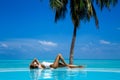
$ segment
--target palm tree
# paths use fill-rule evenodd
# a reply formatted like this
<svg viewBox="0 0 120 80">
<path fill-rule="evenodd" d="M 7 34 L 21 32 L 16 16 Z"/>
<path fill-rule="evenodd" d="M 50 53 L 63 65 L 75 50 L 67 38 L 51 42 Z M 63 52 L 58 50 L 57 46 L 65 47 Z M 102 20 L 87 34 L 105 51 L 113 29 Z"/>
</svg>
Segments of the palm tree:
<svg viewBox="0 0 120 80">
<path fill-rule="evenodd" d="M 101 10 L 106 7 L 106 8 L 110 9 L 110 6 L 113 5 L 113 6 L 117 4 L 116 3 L 119 1 L 117 0 L 95 0 L 95 1 L 93 0 L 50 0 L 50 6 L 55 12 L 55 21 L 56 23 L 59 19 L 63 18 L 64 20 L 66 13 L 67 10 L 68 6 L 67 8 L 68 1 L 71 1 L 69 2 L 70 6 L 70 13 L 72 21 L 74 25 L 73 35 L 72 40 L 70 51 L 69 64 L 73 64 L 73 60 L 74 48 L 76 37 L 76 33 L 81 21 L 83 20 L 87 21 L 91 21 L 89 20 L 93 17 L 95 21 L 96 27 L 97 28 L 99 28 L 98 24 L 98 20 L 95 9 L 94 4 L 95 4 L 100 7 L 100 11 Z"/>
</svg>

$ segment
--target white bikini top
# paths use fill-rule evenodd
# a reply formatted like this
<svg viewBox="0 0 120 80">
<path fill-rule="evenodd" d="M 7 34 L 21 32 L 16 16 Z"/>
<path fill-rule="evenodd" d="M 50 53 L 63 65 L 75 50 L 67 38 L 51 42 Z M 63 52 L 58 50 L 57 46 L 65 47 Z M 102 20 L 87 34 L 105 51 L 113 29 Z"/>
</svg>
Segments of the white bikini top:
<svg viewBox="0 0 120 80">
<path fill-rule="evenodd" d="M 46 67 L 44 68 L 50 68 L 50 65 L 54 63 L 52 63 L 43 61 L 41 64 L 42 64 Z"/>
</svg>

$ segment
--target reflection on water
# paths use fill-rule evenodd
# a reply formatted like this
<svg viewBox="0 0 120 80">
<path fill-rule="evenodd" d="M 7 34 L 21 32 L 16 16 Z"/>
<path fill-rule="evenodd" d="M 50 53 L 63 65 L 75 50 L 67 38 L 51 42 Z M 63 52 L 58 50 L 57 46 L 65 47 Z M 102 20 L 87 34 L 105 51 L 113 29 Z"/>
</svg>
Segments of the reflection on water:
<svg viewBox="0 0 120 80">
<path fill-rule="evenodd" d="M 86 72 L 81 71 L 83 70 L 77 69 L 43 69 L 45 70 L 39 69 L 32 69 L 34 70 L 30 70 L 30 74 L 31 80 L 78 80 L 79 78 L 84 76 L 85 74 L 86 76 Z"/>
<path fill-rule="evenodd" d="M 41 74 L 41 69 L 34 69 L 30 70 L 30 76 L 32 80 L 38 80 L 38 79 Z"/>
</svg>

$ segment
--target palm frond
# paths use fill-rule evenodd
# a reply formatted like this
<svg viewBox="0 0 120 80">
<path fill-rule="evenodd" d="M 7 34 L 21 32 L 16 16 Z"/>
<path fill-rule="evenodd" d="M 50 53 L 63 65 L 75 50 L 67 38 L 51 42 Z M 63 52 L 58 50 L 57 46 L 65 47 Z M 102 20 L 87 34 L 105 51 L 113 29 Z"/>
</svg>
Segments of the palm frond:
<svg viewBox="0 0 120 80">
<path fill-rule="evenodd" d="M 62 7 L 64 5 L 58 0 L 50 0 L 50 7 L 53 9 L 58 9 Z"/>
<path fill-rule="evenodd" d="M 96 27 L 99 28 L 99 22 L 97 17 L 96 12 L 92 3 L 93 16 L 95 20 Z"/>
<path fill-rule="evenodd" d="M 110 9 L 111 4 L 112 5 L 115 6 L 118 1 L 119 0 L 96 0 L 96 4 L 100 7 L 101 10 L 105 7 L 109 9 Z"/>
<path fill-rule="evenodd" d="M 55 10 L 55 22 L 57 22 L 57 20 L 58 20 L 65 17 L 65 16 L 67 9 L 67 5 L 68 1 L 66 0 L 50 0 L 50 4 L 51 8 Z"/>
</svg>

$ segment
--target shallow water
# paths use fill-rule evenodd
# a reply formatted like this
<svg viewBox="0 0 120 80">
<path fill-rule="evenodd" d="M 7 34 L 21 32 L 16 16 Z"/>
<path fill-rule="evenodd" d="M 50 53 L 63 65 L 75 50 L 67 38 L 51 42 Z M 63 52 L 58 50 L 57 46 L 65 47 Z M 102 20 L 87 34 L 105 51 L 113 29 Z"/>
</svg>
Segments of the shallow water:
<svg viewBox="0 0 120 80">
<path fill-rule="evenodd" d="M 86 66 L 85 68 L 79 69 L 71 69 L 65 68 L 51 69 L 47 69 L 41 70 L 43 69 L 37 69 L 31 70 L 28 68 L 29 64 L 31 61 L 32 60 L 1 60 L 0 63 L 1 63 L 0 66 L 0 80 L 120 80 L 120 60 L 75 60 L 75 64 L 80 64 Z M 53 60 L 49 60 L 47 61 L 51 61 Z"/>
</svg>

